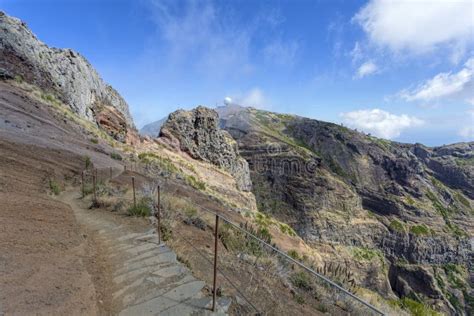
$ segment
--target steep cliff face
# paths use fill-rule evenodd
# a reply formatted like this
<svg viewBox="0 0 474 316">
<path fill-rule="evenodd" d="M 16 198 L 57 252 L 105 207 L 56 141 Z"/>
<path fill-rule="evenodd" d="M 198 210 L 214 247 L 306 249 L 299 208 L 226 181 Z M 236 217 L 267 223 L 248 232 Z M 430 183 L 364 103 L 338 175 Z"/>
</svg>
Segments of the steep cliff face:
<svg viewBox="0 0 474 316">
<path fill-rule="evenodd" d="M 128 132 L 134 130 L 134 124 L 127 104 L 117 91 L 103 81 L 95 70 L 84 57 L 70 49 L 63 49 L 51 48 L 39 40 L 29 29 L 26 24 L 18 19 L 11 17 L 0 11 L 0 77 L 8 79 L 14 79 L 36 85 L 46 92 L 55 95 L 81 117 L 94 122 L 101 126 L 113 137 L 121 141 L 126 141 Z"/>
<path fill-rule="evenodd" d="M 389 269 L 376 269 L 376 276 L 385 278 L 386 282 L 375 282 L 368 271 L 362 283 L 384 295 L 410 296 L 436 305 L 438 309 L 447 313 L 468 313 L 472 311 L 473 294 L 467 271 L 472 271 L 474 234 L 474 185 L 474 143 L 465 143 L 433 148 L 418 145 L 402 144 L 372 137 L 338 125 L 299 117 L 249 109 L 229 112 L 218 108 L 221 117 L 221 127 L 225 129 L 237 140 L 241 154 L 249 163 L 254 192 L 260 209 L 291 224 L 304 239 L 316 247 L 324 243 L 361 250 L 376 249 Z M 448 272 L 451 266 L 456 266 L 458 285 Z M 417 278 L 426 279 L 425 286 L 421 286 Z"/>
<path fill-rule="evenodd" d="M 161 129 L 160 136 L 170 139 L 173 143 L 176 139 L 179 144 L 180 150 L 187 152 L 193 158 L 209 162 L 218 166 L 224 169 L 234 176 L 236 180 L 238 188 L 244 191 L 250 191 L 251 185 L 248 164 L 239 154 L 236 142 L 226 131 L 219 129 L 218 125 L 219 121 L 218 114 L 213 110 L 200 106 L 193 110 L 189 111 L 179 110 L 172 113 L 163 125 Z"/>
</svg>

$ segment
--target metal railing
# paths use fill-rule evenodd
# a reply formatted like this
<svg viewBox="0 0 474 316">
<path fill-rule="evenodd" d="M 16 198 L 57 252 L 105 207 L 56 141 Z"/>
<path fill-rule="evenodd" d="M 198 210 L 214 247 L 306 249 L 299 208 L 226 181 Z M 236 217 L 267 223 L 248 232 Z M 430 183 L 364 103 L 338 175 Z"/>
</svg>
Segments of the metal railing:
<svg viewBox="0 0 474 316">
<path fill-rule="evenodd" d="M 163 215 L 162 198 L 163 193 L 173 196 L 179 195 L 179 199 L 183 200 L 196 207 L 202 212 L 214 217 L 213 235 L 214 239 L 212 258 L 205 255 L 203 250 L 200 250 L 192 240 L 182 235 L 179 238 L 187 243 L 212 269 L 212 310 L 216 311 L 219 285 L 218 280 L 218 274 L 222 276 L 229 285 L 235 290 L 237 295 L 250 307 L 254 314 L 259 315 L 268 313 L 268 311 L 260 309 L 236 282 L 231 279 L 223 269 L 219 267 L 219 223 L 222 222 L 234 230 L 258 243 L 259 247 L 265 248 L 268 254 L 272 253 L 278 257 L 282 265 L 287 267 L 287 273 L 297 274 L 296 270 L 303 271 L 319 282 L 316 291 L 327 293 L 323 296 L 319 293 L 319 299 L 338 307 L 339 313 L 358 314 L 386 315 L 382 311 L 317 271 L 284 252 L 274 245 L 239 225 L 220 212 L 208 208 L 198 204 L 175 191 L 163 189 L 163 185 L 156 185 L 156 200 L 152 196 L 154 210 L 153 215 L 156 219 L 159 243 L 161 243 L 163 224 L 161 219 Z M 81 178 L 82 196 L 84 197 L 91 190 L 86 190 L 87 185 L 92 185 L 92 202 L 97 203 L 97 183 L 101 180 L 111 180 L 116 175 L 121 175 L 123 171 L 111 168 L 91 169 L 82 172 Z M 124 165 L 124 170 L 138 173 L 150 177 L 148 165 L 135 162 Z M 133 195 L 133 206 L 137 204 L 135 177 L 130 175 L 130 183 Z M 177 213 L 183 210 L 172 210 Z M 179 188 L 179 184 L 173 184 Z M 131 203 L 130 199 L 126 200 Z"/>
</svg>

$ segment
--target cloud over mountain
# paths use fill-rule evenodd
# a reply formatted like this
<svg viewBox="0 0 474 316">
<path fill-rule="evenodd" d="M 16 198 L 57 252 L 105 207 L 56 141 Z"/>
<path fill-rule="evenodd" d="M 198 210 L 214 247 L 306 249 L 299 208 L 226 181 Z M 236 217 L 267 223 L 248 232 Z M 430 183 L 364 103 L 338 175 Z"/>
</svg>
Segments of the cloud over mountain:
<svg viewBox="0 0 474 316">
<path fill-rule="evenodd" d="M 364 110 L 359 110 L 350 112 L 342 113 L 341 116 L 346 124 L 351 127 L 363 130 L 363 131 L 371 133 L 379 137 L 390 139 L 398 137 L 406 129 L 422 125 L 425 122 L 415 117 L 409 116 L 405 114 L 399 115 L 393 114 L 380 109 L 368 109 Z"/>
</svg>

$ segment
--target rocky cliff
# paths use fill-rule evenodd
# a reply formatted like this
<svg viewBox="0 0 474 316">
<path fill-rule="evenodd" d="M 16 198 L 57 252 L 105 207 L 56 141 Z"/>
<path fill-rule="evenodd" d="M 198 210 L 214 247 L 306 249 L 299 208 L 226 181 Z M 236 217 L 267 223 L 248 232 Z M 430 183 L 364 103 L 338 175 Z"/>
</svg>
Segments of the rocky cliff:
<svg viewBox="0 0 474 316">
<path fill-rule="evenodd" d="M 201 106 L 189 111 L 179 110 L 170 114 L 167 120 L 161 128 L 160 137 L 168 138 L 172 142 L 179 143 L 180 150 L 186 152 L 193 158 L 209 162 L 222 168 L 232 174 L 236 180 L 237 185 L 240 190 L 247 191 L 251 190 L 251 182 L 249 172 L 248 164 L 239 154 L 236 142 L 227 132 L 219 128 L 219 118 L 217 113 L 213 110 Z"/>
<path fill-rule="evenodd" d="M 96 71 L 86 59 L 78 53 L 70 49 L 63 49 L 51 48 L 39 40 L 29 29 L 25 23 L 18 19 L 11 17 L 0 11 L 0 77 L 6 79 L 15 79 L 19 81 L 24 81 L 37 86 L 47 93 L 51 93 L 59 98 L 81 117 L 94 122 L 105 129 L 111 136 L 121 141 L 126 141 L 129 132 L 135 129 L 133 121 L 127 104 L 117 91 L 103 81 Z"/>
<path fill-rule="evenodd" d="M 446 313 L 470 314 L 473 310 L 472 272 L 474 236 L 474 142 L 431 148 L 418 144 L 402 144 L 372 137 L 338 125 L 300 117 L 250 109 L 227 111 L 223 108 L 218 108 L 221 117 L 221 127 L 225 129 L 237 140 L 241 154 L 249 163 L 254 192 L 260 210 L 287 222 L 309 243 L 318 249 L 323 243 L 349 250 L 353 258 L 340 258 L 331 260 L 351 262 L 351 269 L 359 270 L 359 280 L 364 286 L 374 289 L 384 296 L 412 297 L 425 302 Z M 379 258 L 384 264 L 357 268 L 367 258 Z"/>
</svg>

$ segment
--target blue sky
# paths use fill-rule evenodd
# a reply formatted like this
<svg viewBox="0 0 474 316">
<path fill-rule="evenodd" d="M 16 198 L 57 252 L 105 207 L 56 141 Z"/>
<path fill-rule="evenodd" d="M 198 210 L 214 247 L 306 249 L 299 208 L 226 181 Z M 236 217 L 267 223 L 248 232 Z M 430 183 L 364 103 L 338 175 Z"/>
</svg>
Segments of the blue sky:
<svg viewBox="0 0 474 316">
<path fill-rule="evenodd" d="M 138 127 L 158 119 L 178 108 L 191 108 L 200 104 L 211 106 L 222 105 L 224 98 L 229 97 L 234 103 L 340 123 L 383 137 L 405 142 L 420 142 L 431 146 L 474 139 L 474 1 L 427 0 L 409 1 L 359 0 L 225 1 L 116 1 L 0 0 L 0 9 L 25 21 L 37 36 L 50 46 L 74 49 L 86 57 L 98 70 L 102 77 L 119 91 L 127 101 Z"/>
</svg>

